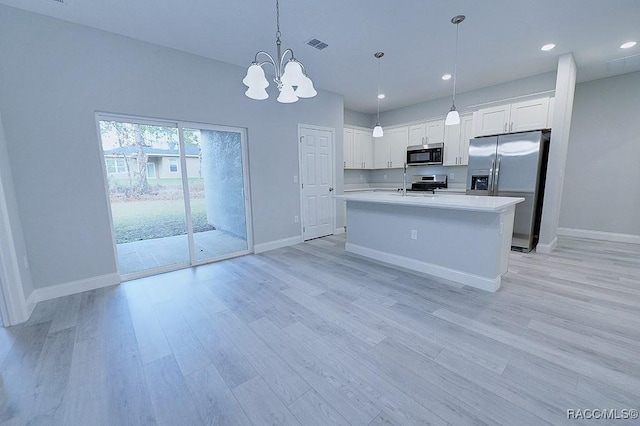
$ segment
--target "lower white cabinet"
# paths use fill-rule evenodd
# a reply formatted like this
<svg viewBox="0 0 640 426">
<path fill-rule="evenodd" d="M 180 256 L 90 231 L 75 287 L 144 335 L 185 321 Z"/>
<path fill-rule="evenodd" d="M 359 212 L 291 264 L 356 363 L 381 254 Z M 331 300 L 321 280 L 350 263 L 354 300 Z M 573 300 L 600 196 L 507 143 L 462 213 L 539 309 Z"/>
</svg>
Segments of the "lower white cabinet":
<svg viewBox="0 0 640 426">
<path fill-rule="evenodd" d="M 373 138 L 370 130 L 365 130 L 353 128 L 344 128 L 343 138 L 344 160 L 343 169 L 369 169 L 374 168 L 373 159 Z"/>
<path fill-rule="evenodd" d="M 468 160 L 469 141 L 473 136 L 473 115 L 469 114 L 460 116 L 460 125 L 450 126 L 445 126 L 444 135 L 444 153 L 443 166 L 468 165 Z"/>
</svg>

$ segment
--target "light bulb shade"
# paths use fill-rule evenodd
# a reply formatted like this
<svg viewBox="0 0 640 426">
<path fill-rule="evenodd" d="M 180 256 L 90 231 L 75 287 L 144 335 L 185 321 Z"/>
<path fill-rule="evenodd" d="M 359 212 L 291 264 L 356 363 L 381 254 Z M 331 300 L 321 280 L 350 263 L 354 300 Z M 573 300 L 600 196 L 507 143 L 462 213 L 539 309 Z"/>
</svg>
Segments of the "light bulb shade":
<svg viewBox="0 0 640 426">
<path fill-rule="evenodd" d="M 265 89 L 270 85 L 266 78 L 263 68 L 258 64 L 254 63 L 247 69 L 247 73 L 243 81 L 244 84 L 251 89 L 253 88 L 260 89 Z"/>
<path fill-rule="evenodd" d="M 256 100 L 264 100 L 268 98 L 269 96 L 265 89 L 265 88 L 260 87 L 252 86 L 246 90 L 245 95 L 250 98 Z"/>
<path fill-rule="evenodd" d="M 301 83 L 295 91 L 295 95 L 301 98 L 311 98 L 317 95 L 317 92 L 314 87 L 311 79 L 307 76 L 303 76 L 303 79 Z"/>
<path fill-rule="evenodd" d="M 284 85 L 294 86 L 298 86 L 302 84 L 306 76 L 303 73 L 302 67 L 300 63 L 294 59 L 291 59 L 286 65 L 281 80 Z"/>
<path fill-rule="evenodd" d="M 460 118 L 459 114 L 456 109 L 452 107 L 452 108 L 447 115 L 445 121 L 445 125 L 447 126 L 456 125 L 460 124 Z"/>
<path fill-rule="evenodd" d="M 373 130 L 373 132 L 372 136 L 375 138 L 383 137 L 383 130 L 382 126 L 378 123 L 377 123 Z"/>
<path fill-rule="evenodd" d="M 285 103 L 293 103 L 298 101 L 298 98 L 294 92 L 293 86 L 289 85 L 283 85 L 281 89 L 280 88 L 280 93 L 277 99 L 278 102 Z"/>
</svg>

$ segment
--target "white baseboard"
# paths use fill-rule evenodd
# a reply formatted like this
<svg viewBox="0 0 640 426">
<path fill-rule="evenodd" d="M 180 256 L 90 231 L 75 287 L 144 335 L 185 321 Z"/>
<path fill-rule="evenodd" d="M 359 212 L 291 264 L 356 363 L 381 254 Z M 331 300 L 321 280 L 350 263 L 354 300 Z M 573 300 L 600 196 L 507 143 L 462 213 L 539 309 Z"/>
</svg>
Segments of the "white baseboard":
<svg viewBox="0 0 640 426">
<path fill-rule="evenodd" d="M 550 244 L 545 244 L 538 242 L 536 246 L 536 252 L 545 254 L 549 254 L 556 248 L 557 244 L 557 237 L 555 237 Z"/>
<path fill-rule="evenodd" d="M 35 289 L 27 299 L 27 309 L 30 317 L 36 304 L 43 301 L 57 298 L 113 285 L 120 284 L 120 277 L 117 273 L 113 273 L 82 280 Z"/>
<path fill-rule="evenodd" d="M 569 228 L 558 228 L 558 235 L 576 238 L 582 238 L 614 242 L 618 242 L 636 244 L 640 244 L 640 235 L 627 234 L 598 231 Z"/>
<path fill-rule="evenodd" d="M 301 235 L 293 237 L 272 241 L 266 243 L 258 244 L 254 244 L 254 253 L 260 253 L 276 249 L 290 246 L 304 242 Z"/>
<path fill-rule="evenodd" d="M 457 270 L 451 269 L 425 262 L 384 252 L 377 250 L 350 243 L 346 243 L 345 248 L 346 251 L 387 263 L 438 277 L 487 291 L 494 292 L 499 289 L 501 281 L 501 276 L 493 278 L 484 277 Z"/>
<path fill-rule="evenodd" d="M 343 227 L 339 227 L 335 229 L 334 234 L 335 235 L 337 235 L 345 233 L 345 228 Z"/>
</svg>

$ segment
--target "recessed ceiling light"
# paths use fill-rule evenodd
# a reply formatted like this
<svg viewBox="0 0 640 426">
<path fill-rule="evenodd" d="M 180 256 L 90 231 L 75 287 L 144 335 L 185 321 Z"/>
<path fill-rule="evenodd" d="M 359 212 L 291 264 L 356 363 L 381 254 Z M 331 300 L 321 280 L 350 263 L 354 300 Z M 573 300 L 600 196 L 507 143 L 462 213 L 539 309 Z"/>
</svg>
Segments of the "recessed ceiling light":
<svg viewBox="0 0 640 426">
<path fill-rule="evenodd" d="M 620 48 L 625 49 L 627 49 L 635 46 L 638 43 L 635 41 L 628 41 L 630 42 L 626 42 L 621 45 Z"/>
<path fill-rule="evenodd" d="M 451 74 L 445 74 L 442 76 L 442 80 L 446 80 L 444 81 L 451 79 L 452 75 L 451 77 Z"/>
<path fill-rule="evenodd" d="M 542 51 L 547 51 L 552 50 L 555 46 L 556 45 L 551 43 L 543 46 L 541 48 Z"/>
<path fill-rule="evenodd" d="M 379 94 L 378 95 L 378 99 L 383 99 L 385 98 L 385 94 L 381 93 Z"/>
</svg>

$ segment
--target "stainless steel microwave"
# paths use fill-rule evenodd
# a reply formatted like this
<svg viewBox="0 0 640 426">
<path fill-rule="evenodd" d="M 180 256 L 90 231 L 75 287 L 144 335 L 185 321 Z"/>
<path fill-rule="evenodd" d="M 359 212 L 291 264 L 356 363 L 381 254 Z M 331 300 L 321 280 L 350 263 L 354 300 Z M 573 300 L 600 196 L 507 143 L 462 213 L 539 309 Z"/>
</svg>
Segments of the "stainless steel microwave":
<svg viewBox="0 0 640 426">
<path fill-rule="evenodd" d="M 443 161 L 443 153 L 444 143 L 434 143 L 432 144 L 408 146 L 407 149 L 406 161 L 407 165 L 442 165 Z"/>
</svg>

